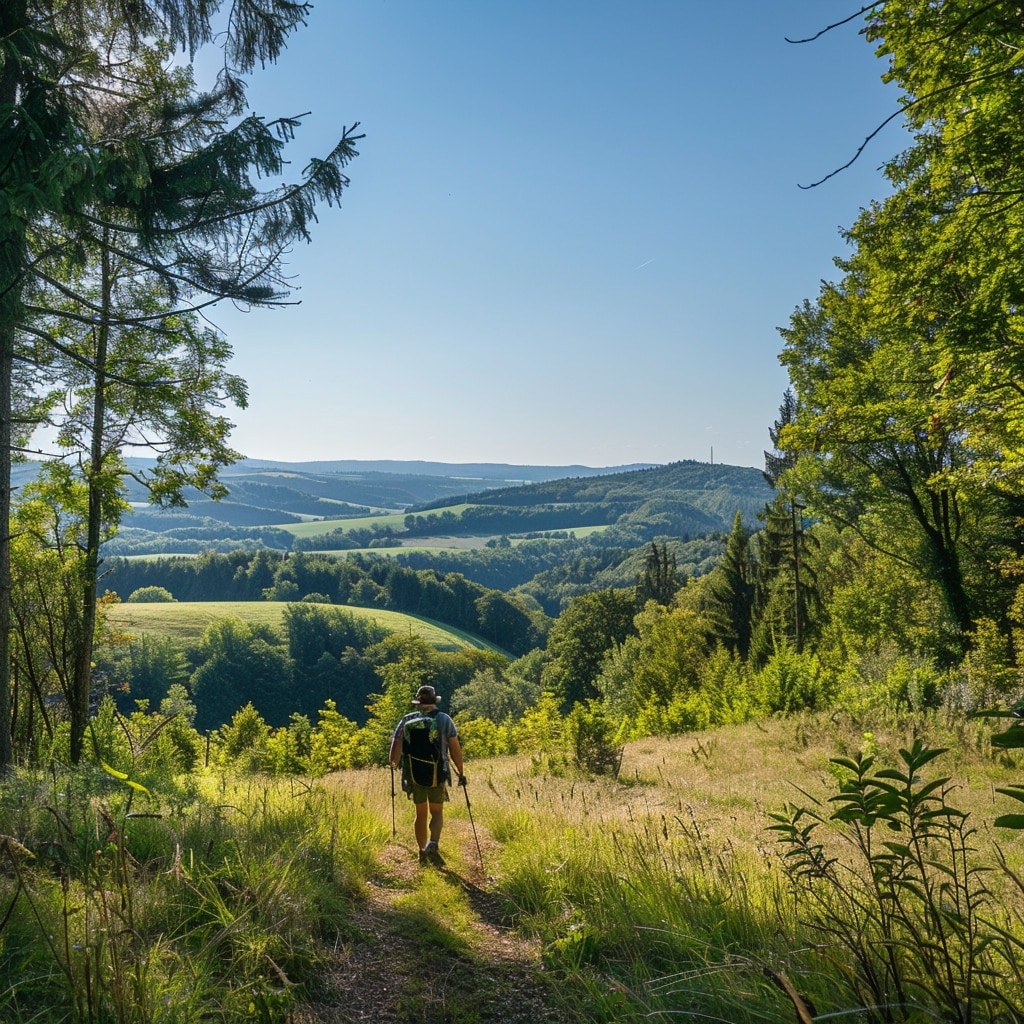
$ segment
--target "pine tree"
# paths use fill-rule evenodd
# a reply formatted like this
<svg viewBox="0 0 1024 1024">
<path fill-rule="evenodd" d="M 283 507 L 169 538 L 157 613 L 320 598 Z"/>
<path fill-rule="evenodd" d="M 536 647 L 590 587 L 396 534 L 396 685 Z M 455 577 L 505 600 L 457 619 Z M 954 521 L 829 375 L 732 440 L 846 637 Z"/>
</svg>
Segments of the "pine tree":
<svg viewBox="0 0 1024 1024">
<path fill-rule="evenodd" d="M 0 221 L 0 523 L 6 528 L 11 514 L 10 459 L 34 426 L 15 413 L 13 385 L 20 366 L 37 368 L 26 391 L 33 395 L 58 354 L 103 375 L 110 368 L 64 342 L 53 322 L 95 322 L 97 314 L 67 309 L 84 299 L 82 291 L 67 293 L 68 274 L 104 280 L 96 261 L 117 261 L 156 283 L 167 303 L 160 315 L 106 305 L 105 329 L 169 330 L 169 315 L 225 298 L 252 305 L 281 305 L 288 301 L 280 257 L 295 241 L 306 239 L 318 204 L 338 202 L 348 181 L 342 170 L 355 153 L 353 132 L 347 130 L 327 158 L 310 161 L 299 181 L 266 190 L 260 180 L 279 180 L 286 167 L 284 150 L 299 124 L 294 117 L 269 122 L 244 112 L 243 75 L 280 56 L 290 33 L 305 23 L 311 5 L 284 0 L 232 0 L 228 30 L 216 37 L 226 59 L 215 90 L 196 92 L 188 69 L 168 70 L 164 65 L 175 47 L 191 54 L 213 40 L 220 0 L 156 0 L 116 6 L 97 0 L 6 0 L 0 7 L 0 186 L 8 212 Z M 7 528 L 0 531 L 0 768 L 10 763 L 10 542 Z M 169 458 L 154 483 L 157 499 L 174 502 L 190 476 Z M 144 371 L 121 379 L 126 386 L 152 387 Z M 68 302 L 45 301 L 56 292 Z"/>
<path fill-rule="evenodd" d="M 741 513 L 737 511 L 722 561 L 710 575 L 701 608 L 707 622 L 708 638 L 711 642 L 719 642 L 743 659 L 747 658 L 751 642 L 755 586 L 755 565 L 751 553 L 750 534 L 743 522 Z"/>
<path fill-rule="evenodd" d="M 636 603 L 641 610 L 650 599 L 661 605 L 669 605 L 680 586 L 675 553 L 669 550 L 666 542 L 659 547 L 656 541 L 652 541 L 645 562 L 643 573 L 638 576 L 636 586 Z"/>
<path fill-rule="evenodd" d="M 797 423 L 798 405 L 793 389 L 786 389 L 779 410 L 779 416 L 768 431 L 774 450 L 764 452 L 765 465 L 764 478 L 779 492 L 760 514 L 764 525 L 758 536 L 751 658 L 756 664 L 764 664 L 782 638 L 790 640 L 798 653 L 803 651 L 809 610 L 816 600 L 814 572 L 808 563 L 807 555 L 814 542 L 804 528 L 804 504 L 795 492 L 789 471 L 797 465 L 798 457 L 795 452 L 781 448 L 785 428 Z"/>
</svg>

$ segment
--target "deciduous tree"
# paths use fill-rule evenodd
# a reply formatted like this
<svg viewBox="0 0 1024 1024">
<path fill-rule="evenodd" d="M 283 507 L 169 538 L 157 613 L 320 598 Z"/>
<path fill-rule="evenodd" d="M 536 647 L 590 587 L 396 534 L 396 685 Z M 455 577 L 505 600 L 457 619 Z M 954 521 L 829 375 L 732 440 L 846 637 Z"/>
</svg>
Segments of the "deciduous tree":
<svg viewBox="0 0 1024 1024">
<path fill-rule="evenodd" d="M 551 659 L 543 668 L 541 678 L 543 688 L 556 694 L 566 707 L 599 696 L 595 684 L 606 656 L 634 632 L 635 602 L 633 592 L 625 589 L 608 589 L 582 595 L 571 600 L 552 628 L 548 638 L 547 651 Z"/>
</svg>

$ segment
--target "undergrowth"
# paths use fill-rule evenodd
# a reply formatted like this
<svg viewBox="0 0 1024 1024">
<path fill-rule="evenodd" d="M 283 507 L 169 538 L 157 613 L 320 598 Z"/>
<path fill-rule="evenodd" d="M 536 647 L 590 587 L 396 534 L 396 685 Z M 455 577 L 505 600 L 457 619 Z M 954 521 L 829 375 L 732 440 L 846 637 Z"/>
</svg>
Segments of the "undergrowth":
<svg viewBox="0 0 1024 1024">
<path fill-rule="evenodd" d="M 157 794 L 98 768 L 15 773 L 3 786 L 0 817 L 0 991 L 0 1019 L 11 1024 L 72 1021 L 90 1024 L 190 1024 L 194 1021 L 284 1020 L 294 1003 L 316 989 L 319 965 L 333 931 L 344 926 L 350 901 L 373 864 L 374 851 L 386 837 L 382 822 L 342 794 L 298 781 L 194 779 L 168 803 Z"/>
<path fill-rule="evenodd" d="M 919 738 L 901 746 L 907 734 L 932 731 L 948 736 L 949 726 L 924 720 L 882 723 L 844 735 L 844 749 L 866 749 L 830 759 L 823 744 L 836 746 L 836 721 L 810 719 L 718 734 L 712 746 L 699 737 L 634 745 L 651 753 L 628 768 L 637 779 L 658 771 L 658 789 L 546 779 L 546 789 L 515 774 L 505 784 L 518 798 L 487 809 L 489 822 L 504 844 L 500 883 L 509 918 L 542 941 L 545 967 L 576 995 L 591 1021 L 637 1021 L 677 1015 L 737 1022 L 839 1016 L 877 1024 L 917 1020 L 1024 1021 L 1024 899 L 1019 852 L 993 838 L 992 785 L 1008 771 L 974 745 L 948 752 Z M 952 778 L 934 769 L 946 761 L 970 770 L 973 780 Z M 974 807 L 962 811 L 955 798 L 961 796 Z M 788 788 L 791 800 L 774 799 Z"/>
<path fill-rule="evenodd" d="M 924 1020 L 1024 1022 L 1024 874 L 1013 834 L 998 830 L 1017 763 L 981 750 L 973 727 L 961 731 L 965 746 L 942 752 L 952 727 L 924 719 L 845 723 L 806 716 L 663 740 L 650 738 L 627 745 L 620 776 L 538 776 L 527 759 L 477 761 L 471 771 L 475 823 L 456 800 L 448 809 L 453 868 L 443 875 L 418 872 L 413 890 L 394 899 L 388 930 L 403 943 L 416 979 L 443 962 L 445 1021 L 490 1021 L 486 963 L 475 938 L 474 887 L 459 881 L 485 841 L 489 898 L 500 900 L 504 922 L 539 946 L 537 986 L 547 977 L 566 1004 L 564 1019 L 627 1023 L 678 1016 L 744 1022 L 840 1017 L 876 1024 Z M 187 776 L 160 791 L 108 769 L 13 774 L 0 791 L 0 1017 L 11 1024 L 183 1024 L 242 1021 L 288 1022 L 302 1006 L 329 1001 L 326 960 L 341 941 L 366 942 L 355 907 L 365 879 L 381 877 L 380 853 L 392 828 L 386 772 L 345 773 L 315 785 L 302 780 Z M 405 1009 L 438 1004 L 439 994 L 407 990 Z"/>
</svg>

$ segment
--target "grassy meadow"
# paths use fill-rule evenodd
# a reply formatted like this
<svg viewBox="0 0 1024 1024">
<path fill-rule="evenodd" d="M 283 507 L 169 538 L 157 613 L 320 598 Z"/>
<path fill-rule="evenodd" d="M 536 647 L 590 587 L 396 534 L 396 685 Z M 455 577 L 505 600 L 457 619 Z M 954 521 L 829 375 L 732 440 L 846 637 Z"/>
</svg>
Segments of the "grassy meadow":
<svg viewBox="0 0 1024 1024">
<path fill-rule="evenodd" d="M 282 524 L 279 528 L 291 533 L 297 537 L 314 537 L 339 529 L 349 530 L 381 528 L 389 526 L 399 532 L 405 530 L 405 519 L 409 513 L 400 512 L 383 515 L 336 520 L 322 520 L 297 523 Z M 446 507 L 443 511 L 450 512 L 458 518 L 467 508 L 476 507 L 466 504 L 459 504 Z M 411 513 L 417 518 L 421 518 L 431 513 Z"/>
<path fill-rule="evenodd" d="M 1019 782 L 1024 769 L 1011 757 L 990 755 L 984 721 L 963 727 L 932 716 L 873 723 L 806 715 L 679 737 L 636 741 L 625 748 L 619 780 L 546 773 L 544 756 L 473 760 L 471 727 L 464 730 L 471 809 L 457 790 L 446 808 L 442 869 L 419 867 L 412 838 L 412 810 L 383 768 L 341 773 L 322 779 L 233 778 L 214 772 L 139 788 L 97 769 L 16 775 L 0 798 L 0 907 L 0 1019 L 15 1024 L 74 1021 L 179 1024 L 214 1020 L 322 1024 L 373 1019 L 382 1022 L 631 1022 L 674 1017 L 747 1023 L 802 1019 L 787 984 L 811 1017 L 864 1020 L 1024 1020 L 1020 966 L 1024 923 L 1020 837 L 991 824 L 1012 802 L 995 790 Z M 949 905 L 972 892 L 969 916 L 951 910 L 907 919 L 916 940 L 891 919 L 892 945 L 874 941 L 878 907 L 867 896 L 887 879 L 879 858 L 873 873 L 858 862 L 857 835 L 873 828 L 863 814 L 846 830 L 829 823 L 835 796 L 851 775 L 829 759 L 869 752 L 892 780 L 914 740 L 950 748 L 907 783 L 927 802 L 930 782 L 948 776 L 941 801 L 970 815 L 967 845 L 946 843 L 961 821 L 958 813 L 931 815 L 923 873 L 897 892 L 899 907 L 912 912 L 911 890 L 931 885 L 929 862 L 944 864 L 940 896 Z M 814 879 L 792 871 L 792 851 L 771 828 L 789 803 L 819 810 L 827 827 L 806 845 L 829 852 Z M 872 1004 L 855 951 L 862 938 L 865 958 L 887 951 L 892 963 L 875 963 L 903 984 L 900 1009 Z M 897 832 L 884 828 L 886 857 L 895 857 Z"/>
<path fill-rule="evenodd" d="M 948 775 L 941 806 L 965 812 L 972 830 L 959 847 L 939 828 L 926 839 L 927 858 L 948 862 L 938 872 L 942 901 L 963 902 L 963 889 L 972 891 L 973 932 L 961 928 L 955 912 L 945 921 L 918 920 L 907 889 L 883 896 L 907 915 L 907 929 L 930 933 L 926 942 L 942 942 L 961 966 L 948 1001 L 962 1010 L 958 1020 L 997 1019 L 1024 1020 L 1022 991 L 1009 996 L 1008 1007 L 982 997 L 962 965 L 965 958 L 977 972 L 986 942 L 999 946 L 997 988 L 1012 994 L 1024 962 L 1024 853 L 1017 833 L 992 827 L 995 818 L 1020 806 L 996 788 L 1020 784 L 1024 769 L 1015 757 L 991 756 L 988 724 L 954 725 L 918 717 L 873 724 L 806 714 L 682 737 L 645 739 L 626 745 L 618 781 L 543 773 L 543 757 L 467 761 L 474 820 L 454 793 L 444 846 L 458 879 L 480 869 L 502 901 L 504 922 L 535 941 L 546 978 L 557 981 L 564 1021 L 636 1021 L 675 1017 L 744 1022 L 802 1019 L 782 984 L 790 983 L 815 1016 L 875 1021 L 931 1018 L 942 998 L 913 975 L 929 959 L 904 936 L 894 936 L 894 945 L 905 944 L 908 961 L 892 968 L 906 983 L 905 998 L 919 1008 L 905 1015 L 870 1006 L 870 993 L 855 979 L 857 955 L 872 956 L 877 911 L 867 895 L 885 873 L 857 861 L 857 840 L 839 828 L 820 840 L 841 870 L 832 883 L 827 868 L 812 885 L 822 887 L 831 919 L 786 874 L 793 850 L 772 827 L 795 806 L 817 809 L 827 821 L 847 773 L 831 759 L 872 753 L 884 773 L 899 769 L 899 750 L 913 748 L 916 739 L 948 749 L 911 782 L 920 789 Z M 386 816 L 388 789 L 378 770 L 330 779 L 348 789 L 358 777 L 369 808 Z M 409 809 L 400 802 L 399 841 L 409 841 Z M 886 844 L 898 835 L 888 826 L 880 830 Z M 933 956 L 929 966 L 938 975 L 944 959 Z M 984 937 L 981 918 L 995 923 Z"/>
<path fill-rule="evenodd" d="M 281 524 L 278 528 L 301 538 L 318 537 L 338 529 L 348 530 L 381 528 L 390 526 L 398 535 L 405 531 L 405 520 L 409 514 L 404 512 L 348 519 L 318 519 L 297 523 Z M 453 538 L 440 534 L 435 537 L 416 537 L 409 540 L 410 546 L 432 549 L 440 546 L 456 548 L 466 546 L 483 546 L 487 540 L 500 535 L 494 534 Z M 609 529 L 609 524 L 600 524 L 563 528 L 575 534 L 577 538 L 583 538 Z M 452 513 L 458 520 L 464 512 L 477 506 L 465 503 L 445 507 L 443 511 Z M 430 514 L 437 515 L 437 510 L 424 513 L 410 513 L 416 518 L 423 518 Z M 385 553 L 388 549 L 371 549 L 376 553 Z"/>
<path fill-rule="evenodd" d="M 289 602 L 175 602 L 125 603 L 107 606 L 105 612 L 112 626 L 127 633 L 161 635 L 184 641 L 198 641 L 207 627 L 214 622 L 226 618 L 237 618 L 254 625 L 265 625 L 281 632 L 284 612 Z M 480 638 L 460 630 L 420 617 L 384 609 L 371 609 L 339 605 L 339 610 L 374 622 L 393 631 L 418 635 L 437 650 L 452 651 L 470 648 L 493 650 L 498 649 Z"/>
</svg>

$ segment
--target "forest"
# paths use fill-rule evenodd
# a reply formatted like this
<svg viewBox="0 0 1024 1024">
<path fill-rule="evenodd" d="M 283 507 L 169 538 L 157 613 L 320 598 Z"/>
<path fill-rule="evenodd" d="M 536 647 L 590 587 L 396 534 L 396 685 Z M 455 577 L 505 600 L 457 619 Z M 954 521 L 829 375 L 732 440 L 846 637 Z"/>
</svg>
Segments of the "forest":
<svg viewBox="0 0 1024 1024">
<path fill-rule="evenodd" d="M 0 1007 L 4 1020 L 105 1022 L 294 1021 L 304 1005 L 343 1005 L 320 968 L 368 948 L 370 892 L 409 887 L 387 918 L 395 941 L 413 942 L 410 919 L 435 929 L 413 954 L 444 948 L 471 981 L 445 1021 L 505 1020 L 482 1003 L 479 949 L 442 926 L 452 913 L 502 930 L 538 958 L 525 989 L 556 1001 L 551 1020 L 639 1021 L 664 1012 L 742 1021 L 848 1014 L 875 1022 L 1024 1020 L 1024 866 L 1020 852 L 1024 718 L 1024 339 L 1021 322 L 1024 17 L 1013 3 L 889 1 L 869 5 L 830 31 L 855 23 L 899 94 L 908 147 L 884 163 L 888 197 L 866 204 L 843 234 L 835 276 L 795 308 L 779 334 L 789 384 L 767 433 L 763 469 L 683 463 L 529 482 L 494 479 L 475 492 L 388 480 L 389 505 L 366 477 L 338 498 L 327 473 L 302 496 L 271 478 L 231 481 L 229 402 L 245 406 L 247 384 L 229 370 L 231 346 L 202 313 L 212 301 L 271 307 L 289 301 L 283 254 L 314 232 L 317 208 L 341 201 L 360 136 L 355 124 L 306 164 L 288 158 L 303 119 L 268 120 L 245 110 L 245 77 L 278 58 L 309 7 L 289 0 L 238 2 L 226 28 L 210 19 L 221 5 L 184 0 L 134 4 L 19 2 L 0 6 L 0 604 Z M 394 801 L 383 796 L 391 731 L 422 683 L 443 692 L 489 817 L 452 807 L 453 833 L 464 838 L 446 873 L 401 873 Z M 284 602 L 280 629 L 226 615 L 191 640 L 122 630 L 119 605 Z M 474 643 L 451 651 L 353 614 L 354 609 L 399 611 L 464 632 Z M 210 46 L 230 55 L 223 74 L 207 89 L 175 55 Z M 52 430 L 59 456 L 17 475 L 37 429 Z M 756 748 L 750 793 L 693 790 L 740 769 Z M 426 1019 L 435 995 L 411 989 L 391 1020 Z M 478 548 L 400 551 L 404 543 L 439 536 L 479 539 Z M 401 528 L 372 521 L 400 510 Z"/>
</svg>

